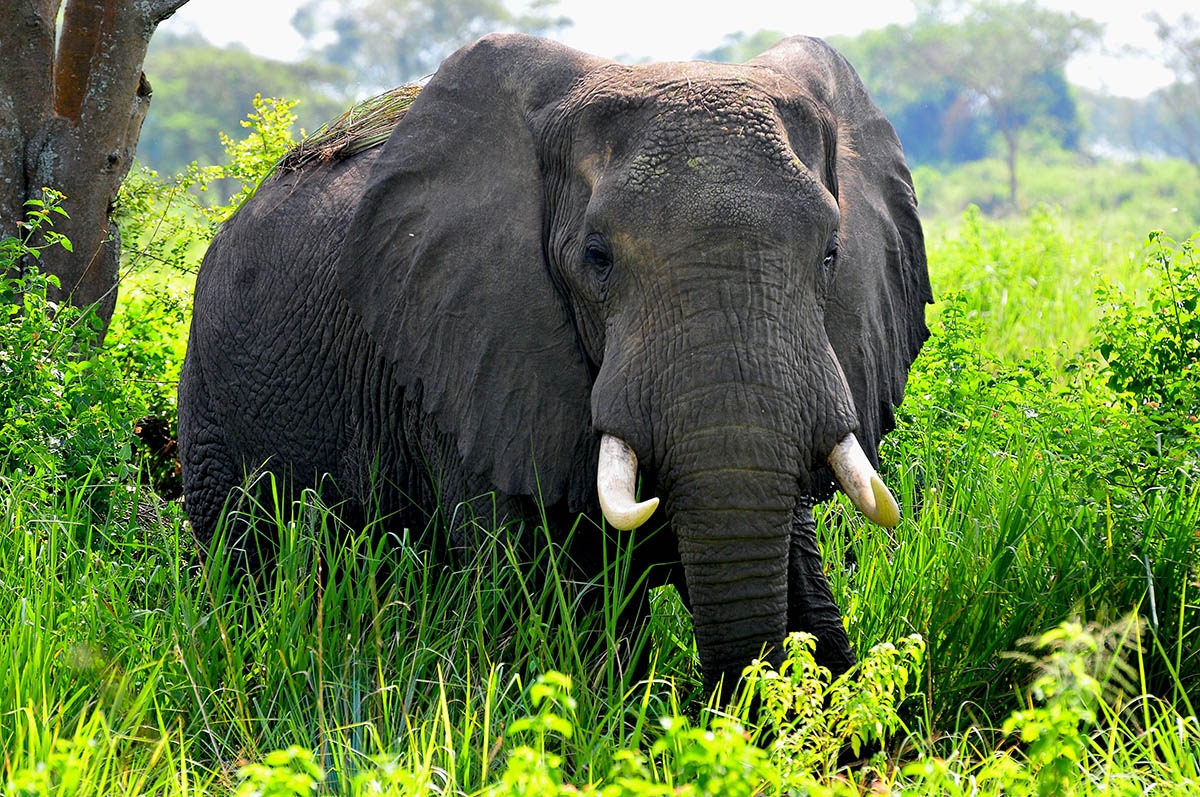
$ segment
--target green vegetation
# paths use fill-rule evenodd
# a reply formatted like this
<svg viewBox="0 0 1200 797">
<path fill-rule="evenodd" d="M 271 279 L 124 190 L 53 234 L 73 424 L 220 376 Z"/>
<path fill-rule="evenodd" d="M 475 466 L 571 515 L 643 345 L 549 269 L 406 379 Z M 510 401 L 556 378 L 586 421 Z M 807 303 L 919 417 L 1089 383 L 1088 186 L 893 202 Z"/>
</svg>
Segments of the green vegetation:
<svg viewBox="0 0 1200 797">
<path fill-rule="evenodd" d="M 1160 228 L 1180 240 L 1200 228 L 1200 169 L 1182 160 L 1144 159 L 1130 162 L 1095 159 L 1052 149 L 1041 152 L 1034 163 L 1021 168 L 1025 212 L 1041 205 L 1057 209 L 1081 235 L 1120 249 L 1134 251 L 1149 229 Z M 1004 165 L 997 159 L 983 159 L 947 170 L 921 165 L 912 170 L 924 218 L 936 234 L 946 232 L 971 205 L 979 207 L 988 217 L 1021 216 L 1023 212 L 1011 210 L 1004 193 Z"/>
<path fill-rule="evenodd" d="M 221 162 L 223 155 L 218 132 L 232 130 L 251 112 L 255 94 L 295 99 L 300 128 L 312 130 L 339 113 L 352 98 L 350 75 L 335 65 L 319 61 L 287 63 L 261 58 L 238 46 L 218 47 L 195 35 L 181 36 L 163 32 L 153 37 L 144 66 L 154 86 L 153 108 L 142 129 L 138 151 L 138 161 L 168 175 L 183 170 L 194 160 L 206 165 Z"/>
<path fill-rule="evenodd" d="M 304 495 L 296 522 L 280 523 L 280 567 L 255 587 L 229 578 L 220 553 L 204 561 L 185 528 L 181 507 L 153 489 L 171 471 L 133 431 L 144 415 L 170 415 L 188 305 L 185 280 L 177 274 L 232 203 L 194 204 L 203 184 L 195 170 L 168 185 L 144 174 L 123 193 L 130 277 L 103 349 L 83 356 L 96 327 L 87 315 L 45 302 L 47 277 L 13 268 L 35 246 L 68 244 L 44 233 L 61 213 L 52 193 L 30 207 L 23 233 L 0 244 L 6 324 L 0 327 L 0 587 L 0 785 L 3 794 L 592 794 L 617 795 L 857 794 L 870 787 L 922 794 L 1186 793 L 1200 788 L 1200 657 L 1200 380 L 1199 239 L 1108 237 L 1084 216 L 1043 208 L 998 222 L 977 211 L 931 225 L 930 250 L 938 296 L 931 339 L 913 371 L 896 432 L 884 443 L 885 477 L 906 506 L 906 518 L 891 532 L 865 526 L 840 498 L 823 508 L 818 519 L 831 581 L 863 661 L 860 678 L 829 684 L 797 636 L 779 674 L 755 666 L 741 702 L 726 713 L 712 710 L 700 688 L 689 621 L 672 590 L 658 592 L 645 644 L 653 645 L 653 678 L 634 685 L 589 640 L 612 641 L 618 606 L 588 617 L 573 611 L 581 588 L 621 594 L 623 560 L 593 586 L 564 582 L 553 555 L 543 554 L 544 585 L 524 577 L 503 527 L 476 560 L 444 566 L 410 541 L 344 528 L 315 495 Z M 227 142 L 229 171 L 247 189 L 287 143 L 288 112 L 261 103 L 243 140 Z M 868 764 L 837 772 L 842 749 L 870 752 L 885 739 Z"/>
</svg>

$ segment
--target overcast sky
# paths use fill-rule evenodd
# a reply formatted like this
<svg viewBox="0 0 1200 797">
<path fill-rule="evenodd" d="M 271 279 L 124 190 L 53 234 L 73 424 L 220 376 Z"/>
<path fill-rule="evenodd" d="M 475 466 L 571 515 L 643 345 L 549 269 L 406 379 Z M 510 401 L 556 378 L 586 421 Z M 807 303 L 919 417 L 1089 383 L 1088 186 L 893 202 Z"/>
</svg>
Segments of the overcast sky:
<svg viewBox="0 0 1200 797">
<path fill-rule="evenodd" d="M 909 0 L 834 0 L 825 4 L 792 0 L 725 0 L 718 4 L 645 0 L 559 0 L 557 10 L 575 23 L 556 37 L 566 44 L 602 56 L 625 60 L 684 60 L 718 45 L 726 34 L 741 31 L 750 33 L 764 29 L 821 36 L 854 35 L 864 30 L 913 21 L 914 11 Z M 1153 55 L 1133 55 L 1129 49 L 1156 50 L 1152 25 L 1144 18 L 1152 9 L 1173 20 L 1186 12 L 1195 13 L 1196 0 L 1155 0 L 1147 5 L 1134 2 L 1096 2 L 1092 0 L 1040 0 L 1042 6 L 1087 16 L 1106 25 L 1103 52 L 1084 55 L 1068 66 L 1068 77 L 1074 83 L 1124 96 L 1140 96 L 1170 81 L 1172 76 Z M 176 32 L 198 31 L 215 44 L 240 42 L 256 54 L 292 61 L 303 54 L 303 42 L 290 25 L 291 16 L 303 0 L 191 0 L 159 29 Z"/>
</svg>

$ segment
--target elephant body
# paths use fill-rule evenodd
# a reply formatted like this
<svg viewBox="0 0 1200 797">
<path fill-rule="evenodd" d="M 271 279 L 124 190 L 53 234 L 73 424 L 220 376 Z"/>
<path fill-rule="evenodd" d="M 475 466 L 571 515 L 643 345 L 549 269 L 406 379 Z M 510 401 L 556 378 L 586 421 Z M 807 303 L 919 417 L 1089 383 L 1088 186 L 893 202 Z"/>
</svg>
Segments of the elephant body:
<svg viewBox="0 0 1200 797">
<path fill-rule="evenodd" d="M 931 298 L 915 198 L 898 140 L 845 60 L 817 39 L 791 38 L 744 66 L 697 63 L 622 66 L 532 36 L 488 36 L 448 58 L 381 147 L 273 174 L 215 237 L 197 278 L 193 323 L 178 396 L 186 508 L 197 538 L 208 544 L 238 488 L 266 474 L 289 491 L 319 486 L 354 520 L 378 515 L 394 528 L 424 528 L 441 511 L 455 547 L 477 545 L 464 518 L 472 511 L 534 525 L 543 516 L 567 526 L 579 512 L 646 529 L 637 567 L 655 565 L 688 596 L 707 682 L 733 678 L 765 647 L 776 655 L 787 630 L 809 630 L 818 635 L 818 659 L 839 673 L 854 661 L 821 565 L 810 508 L 839 482 L 868 516 L 895 523 L 894 503 L 870 468 L 926 332 L 923 309 Z M 628 460 L 619 482 L 657 499 L 621 514 L 603 487 L 609 446 Z M 248 528 L 228 536 L 252 571 L 267 564 L 270 550 Z M 603 558 L 599 531 L 570 552 L 585 578 Z"/>
</svg>

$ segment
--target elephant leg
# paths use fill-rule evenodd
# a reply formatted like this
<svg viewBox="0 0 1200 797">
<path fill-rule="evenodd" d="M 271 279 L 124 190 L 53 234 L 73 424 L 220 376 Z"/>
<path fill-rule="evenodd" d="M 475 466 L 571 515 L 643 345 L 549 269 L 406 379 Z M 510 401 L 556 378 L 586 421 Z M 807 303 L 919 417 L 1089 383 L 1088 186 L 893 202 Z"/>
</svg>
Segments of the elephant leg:
<svg viewBox="0 0 1200 797">
<path fill-rule="evenodd" d="M 834 600 L 825 575 L 816 535 L 811 503 L 803 502 L 797 508 L 793 520 L 790 538 L 789 563 L 788 630 L 812 633 L 817 639 L 815 659 L 818 664 L 829 669 L 834 678 L 852 668 L 857 662 L 845 631 L 840 609 Z"/>
<path fill-rule="evenodd" d="M 180 407 L 179 436 L 182 467 L 189 476 L 184 485 L 184 504 L 194 536 L 200 544 L 202 555 L 209 556 L 217 544 L 222 545 L 229 571 L 239 576 L 258 576 L 264 564 L 272 561 L 272 553 L 249 510 L 254 502 L 262 500 L 262 474 L 252 481 L 227 444 L 223 420 L 214 409 L 204 380 L 193 372 L 199 367 L 192 359 L 185 364 L 180 391 Z"/>
</svg>

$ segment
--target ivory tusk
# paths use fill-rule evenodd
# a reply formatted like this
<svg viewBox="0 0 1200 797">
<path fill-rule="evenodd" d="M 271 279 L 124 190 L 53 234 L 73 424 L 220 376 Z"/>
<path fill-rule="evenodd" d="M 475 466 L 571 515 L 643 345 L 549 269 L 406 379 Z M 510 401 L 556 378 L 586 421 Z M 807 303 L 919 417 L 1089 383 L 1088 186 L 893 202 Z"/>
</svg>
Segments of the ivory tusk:
<svg viewBox="0 0 1200 797">
<path fill-rule="evenodd" d="M 851 433 L 835 446 L 827 459 L 843 490 L 858 510 L 871 521 L 885 528 L 893 528 L 900 520 L 900 509 L 898 503 L 872 466 L 853 433 Z"/>
<path fill-rule="evenodd" d="M 635 490 L 637 475 L 637 458 L 631 447 L 618 437 L 604 434 L 601 441 L 598 466 L 597 487 L 601 507 L 606 521 L 613 527 L 620 530 L 631 530 L 645 523 L 657 508 L 660 499 L 654 497 L 642 502 L 636 502 Z"/>
</svg>

